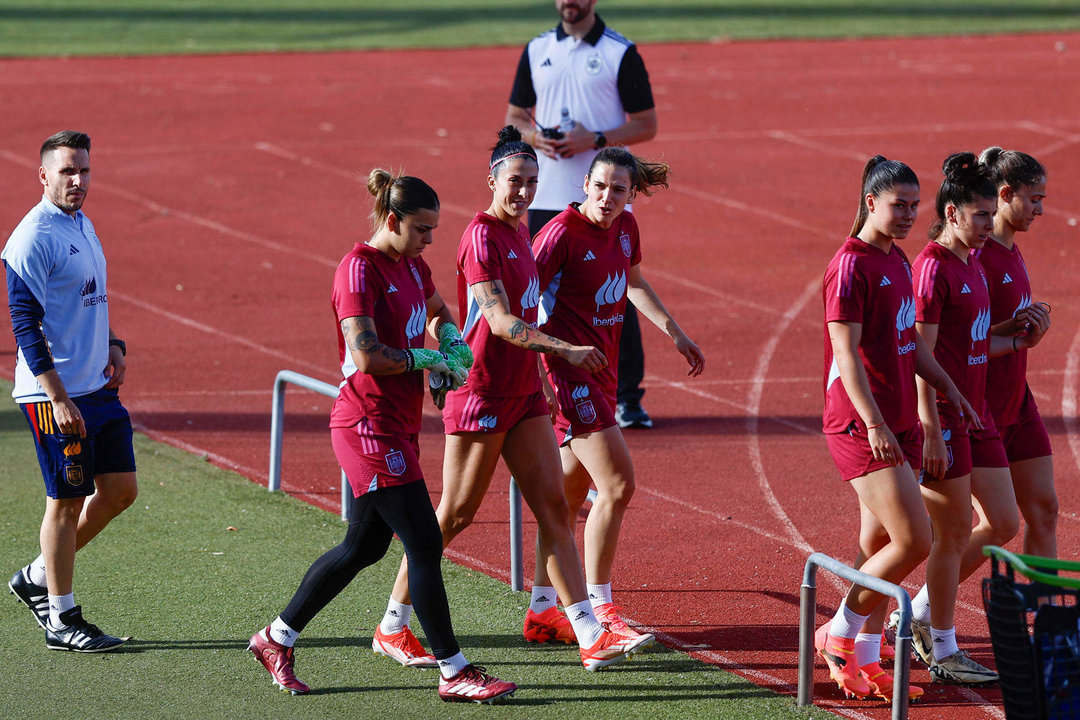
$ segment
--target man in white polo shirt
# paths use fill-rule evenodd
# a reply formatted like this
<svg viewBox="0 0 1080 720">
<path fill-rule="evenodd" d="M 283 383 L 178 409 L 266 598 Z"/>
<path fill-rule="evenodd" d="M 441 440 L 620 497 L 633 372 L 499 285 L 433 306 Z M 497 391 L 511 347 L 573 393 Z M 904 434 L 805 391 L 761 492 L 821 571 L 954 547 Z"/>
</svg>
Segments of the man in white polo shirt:
<svg viewBox="0 0 1080 720">
<path fill-rule="evenodd" d="M 510 98 L 506 121 L 520 129 L 523 138 L 539 152 L 539 186 L 529 214 L 529 228 L 532 235 L 571 203 L 584 200 L 583 181 L 594 155 L 605 145 L 628 145 L 652 139 L 657 132 L 657 118 L 647 71 L 635 45 L 605 24 L 595 13 L 596 0 L 555 0 L 561 23 L 528 42 L 521 57 Z M 641 405 L 644 361 L 638 315 L 628 303 L 620 345 L 616 417 L 621 427 L 650 428 L 653 423 Z"/>
<path fill-rule="evenodd" d="M 126 345 L 110 331 L 105 257 L 93 225 L 81 209 L 90 185 L 90 137 L 83 132 L 64 131 L 47 138 L 40 150 L 39 178 L 44 196 L 15 228 L 0 255 L 5 266 L 11 320 L 18 348 L 13 396 L 27 419 L 34 440 L 47 494 L 40 535 L 41 555 L 12 576 L 8 588 L 28 607 L 44 632 L 48 649 L 92 653 L 114 650 L 128 639 L 109 636 L 83 618 L 81 607 L 75 604 L 72 588 L 75 553 L 136 499 L 137 489 L 131 422 L 116 393 L 125 376 Z"/>
</svg>

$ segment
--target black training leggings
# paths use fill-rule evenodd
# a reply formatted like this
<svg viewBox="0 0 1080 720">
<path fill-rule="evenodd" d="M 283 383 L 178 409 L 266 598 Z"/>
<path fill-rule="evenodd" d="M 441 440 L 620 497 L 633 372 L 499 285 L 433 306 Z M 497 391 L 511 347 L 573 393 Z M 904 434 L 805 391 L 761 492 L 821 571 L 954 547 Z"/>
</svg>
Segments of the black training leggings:
<svg viewBox="0 0 1080 720">
<path fill-rule="evenodd" d="M 403 544 L 408 558 L 409 587 L 418 616 L 436 659 L 443 660 L 461 651 L 454 635 L 441 571 L 442 535 L 424 481 L 404 485 L 380 489 L 352 499 L 349 525 L 343 542 L 320 557 L 311 565 L 295 594 L 281 615 L 282 620 L 297 632 L 303 630 L 313 617 L 348 585 L 360 570 L 384 557 L 395 532 Z"/>
</svg>

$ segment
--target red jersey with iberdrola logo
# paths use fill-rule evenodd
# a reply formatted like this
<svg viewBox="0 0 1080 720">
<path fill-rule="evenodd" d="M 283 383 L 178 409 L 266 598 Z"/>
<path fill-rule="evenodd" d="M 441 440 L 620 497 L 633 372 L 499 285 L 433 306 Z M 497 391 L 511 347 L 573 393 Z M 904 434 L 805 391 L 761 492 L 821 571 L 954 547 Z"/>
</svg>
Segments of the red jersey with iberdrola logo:
<svg viewBox="0 0 1080 720">
<path fill-rule="evenodd" d="M 479 282 L 502 281 L 511 313 L 535 328 L 540 287 L 527 227 L 524 222 L 515 230 L 505 223 L 485 213 L 478 213 L 464 231 L 458 251 L 457 280 L 459 311 L 463 323 L 462 334 L 474 354 L 474 364 L 470 370 L 467 391 L 487 397 L 522 397 L 541 391 L 541 381 L 534 352 L 507 342 L 493 335 L 476 299 L 469 288 Z"/>
<path fill-rule="evenodd" d="M 636 221 L 631 212 L 622 212 L 607 230 L 586 219 L 575 203 L 554 218 L 537 233 L 533 245 L 541 291 L 539 321 L 542 331 L 571 344 L 596 346 L 605 356 L 609 366 L 594 374 L 574 367 L 560 358 L 546 354 L 542 357 L 549 373 L 557 373 L 567 381 L 588 380 L 613 393 L 617 383 L 618 349 L 626 302 L 627 276 L 630 267 L 641 262 L 640 240 Z"/>
<path fill-rule="evenodd" d="M 969 253 L 966 262 L 946 247 L 931 241 L 917 257 L 913 266 L 917 322 L 939 325 L 934 356 L 968 402 L 982 414 L 984 422 L 991 422 L 984 402 L 990 341 L 989 330 L 991 323 L 990 300 L 980 261 Z M 938 409 L 944 427 L 946 418 L 958 420 L 939 393 Z"/>
<path fill-rule="evenodd" d="M 857 238 L 849 237 L 827 266 L 823 283 L 823 297 L 825 312 L 824 343 L 824 395 L 823 430 L 829 434 L 845 432 L 854 424 L 866 430 L 844 387 L 833 353 L 828 328 L 830 322 L 852 323 L 862 325 L 858 353 L 864 367 L 873 397 L 885 422 L 893 433 L 901 433 L 915 426 L 918 421 L 915 379 L 915 300 L 913 296 L 910 265 L 903 251 L 894 244 L 888 253 Z"/>
<path fill-rule="evenodd" d="M 1032 303 L 1030 279 L 1019 246 L 1015 244 L 1011 250 L 992 239 L 974 253 L 982 264 L 989 289 L 991 326 L 1010 319 L 1019 311 Z M 990 359 L 987 374 L 986 400 L 997 425 L 1001 427 L 1014 424 L 1020 420 L 1026 403 L 1031 410 L 1037 408 L 1026 379 L 1028 349 L 1022 348 L 1015 352 Z"/>
<path fill-rule="evenodd" d="M 344 380 L 331 412 L 330 427 L 352 427 L 366 417 L 373 432 L 387 434 L 414 434 L 420 431 L 425 388 L 424 373 L 420 371 L 389 375 L 371 375 L 359 372 L 346 345 L 340 322 L 349 317 L 370 317 L 374 322 L 379 342 L 390 348 L 423 348 L 427 321 L 426 302 L 435 292 L 429 267 L 422 259 L 401 257 L 396 261 L 374 247 L 359 243 L 342 260 L 335 273 L 332 292 L 332 305 L 338 324 L 338 349 Z"/>
</svg>

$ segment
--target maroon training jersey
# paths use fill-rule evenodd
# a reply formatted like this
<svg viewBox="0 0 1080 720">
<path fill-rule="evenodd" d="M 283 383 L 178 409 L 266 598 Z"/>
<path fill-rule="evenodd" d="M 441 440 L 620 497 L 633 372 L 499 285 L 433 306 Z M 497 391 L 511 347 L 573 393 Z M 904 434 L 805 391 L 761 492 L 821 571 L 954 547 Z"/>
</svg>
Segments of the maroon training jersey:
<svg viewBox="0 0 1080 720">
<path fill-rule="evenodd" d="M 338 335 L 339 357 L 345 379 L 331 411 L 330 427 L 352 427 L 366 417 L 373 432 L 384 434 L 411 434 L 420 432 L 425 385 L 422 371 L 390 375 L 371 375 L 359 372 L 345 343 L 339 321 L 351 317 L 370 317 L 374 321 L 379 342 L 391 348 L 423 348 L 427 322 L 426 302 L 435 292 L 429 267 L 422 259 L 400 258 L 396 261 L 375 248 L 359 243 L 344 258 L 335 272 L 332 294 L 332 307 L 339 324 Z"/>
<path fill-rule="evenodd" d="M 985 403 L 986 373 L 989 356 L 990 301 L 982 268 L 978 259 L 969 254 L 967 263 L 944 246 L 931 241 L 917 257 L 913 266 L 917 322 L 939 325 L 934 356 L 968 402 L 979 411 L 988 425 L 993 422 L 987 415 Z M 939 394 L 937 405 L 945 426 L 945 418 L 958 419 Z"/>
<path fill-rule="evenodd" d="M 533 248 L 542 291 L 539 316 L 540 327 L 546 333 L 574 345 L 593 345 L 607 357 L 608 367 L 594 374 L 574 367 L 560 358 L 550 355 L 543 356 L 547 370 L 570 382 L 588 380 L 613 393 L 617 383 L 618 349 L 626 302 L 627 276 L 630 267 L 641 263 L 640 240 L 636 221 L 630 212 L 622 212 L 608 229 L 600 228 L 581 214 L 576 202 L 550 221 L 536 236 Z"/>
<path fill-rule="evenodd" d="M 1019 246 L 1015 244 L 1011 250 L 992 240 L 974 253 L 982 264 L 989 289 L 992 326 L 1009 319 L 1032 302 L 1030 280 Z M 996 424 L 1000 427 L 1015 424 L 1019 419 L 1026 402 L 1033 410 L 1036 406 L 1026 380 L 1028 349 L 1022 348 L 1016 352 L 992 358 L 988 365 L 986 399 Z"/>
<path fill-rule="evenodd" d="M 825 311 L 824 344 L 824 381 L 825 401 L 822 426 L 826 434 L 846 432 L 852 424 L 863 425 L 843 385 L 833 354 L 828 329 L 828 322 L 861 323 L 861 337 L 858 351 L 867 375 L 872 395 L 888 427 L 898 435 L 918 423 L 915 377 L 915 307 L 911 279 L 911 268 L 903 251 L 894 244 L 888 253 L 858 239 L 849 237 L 828 265 L 823 281 L 823 296 Z"/>
<path fill-rule="evenodd" d="M 469 372 L 468 391 L 487 397 L 518 397 L 534 394 L 542 389 L 535 353 L 495 337 L 469 287 L 476 283 L 498 280 L 502 282 L 512 314 L 535 327 L 540 287 L 527 227 L 523 222 L 516 231 L 505 223 L 485 213 L 478 213 L 464 231 L 459 247 L 457 265 L 457 285 L 460 317 L 464 318 L 462 335 L 474 354 L 474 364 Z"/>
</svg>

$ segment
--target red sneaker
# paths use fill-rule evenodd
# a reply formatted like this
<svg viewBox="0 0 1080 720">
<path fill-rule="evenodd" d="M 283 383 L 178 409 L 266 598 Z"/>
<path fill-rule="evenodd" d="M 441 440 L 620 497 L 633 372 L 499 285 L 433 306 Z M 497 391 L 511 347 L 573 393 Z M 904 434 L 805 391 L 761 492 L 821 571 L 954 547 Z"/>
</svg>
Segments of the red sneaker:
<svg viewBox="0 0 1080 720">
<path fill-rule="evenodd" d="M 620 616 L 621 608 L 613 603 L 606 603 L 594 607 L 593 609 L 598 621 L 602 624 L 606 624 L 611 631 L 624 636 L 634 638 L 644 638 L 639 648 L 655 642 L 655 636 L 650 633 L 641 633 L 628 625 Z"/>
<path fill-rule="evenodd" d="M 554 606 L 540 613 L 534 612 L 531 608 L 527 611 L 524 622 L 523 635 L 528 642 L 538 643 L 559 642 L 570 644 L 577 643 L 576 635 L 570 622 L 564 614 Z"/>
<path fill-rule="evenodd" d="M 884 628 L 883 627 L 882 634 L 880 657 L 885 660 L 891 659 L 895 659 L 895 648 L 889 641 Z"/>
<path fill-rule="evenodd" d="M 860 675 L 868 684 L 872 694 L 888 702 L 892 702 L 894 680 L 893 676 L 881 668 L 879 663 L 871 663 L 860 668 Z M 909 684 L 908 691 L 910 701 L 915 702 L 924 695 L 924 690 L 918 686 Z"/>
<path fill-rule="evenodd" d="M 407 667 L 439 667 L 436 658 L 426 651 L 423 646 L 407 626 L 402 631 L 389 635 L 383 633 L 379 627 L 376 628 L 372 642 L 372 648 L 375 653 L 383 655 L 392 659 Z"/>
<path fill-rule="evenodd" d="M 646 644 L 648 636 L 629 637 L 613 631 L 605 624 L 605 630 L 595 644 L 588 648 L 580 647 L 580 655 L 585 669 L 589 671 L 595 671 L 626 660 L 636 651 Z"/>
<path fill-rule="evenodd" d="M 438 692 L 441 699 L 446 702 L 458 702 L 493 703 L 499 699 L 513 695 L 517 688 L 516 684 L 502 680 L 487 674 L 484 667 L 469 664 L 455 676 L 448 679 L 440 676 Z"/>
<path fill-rule="evenodd" d="M 294 648 L 282 645 L 271 639 L 264 638 L 264 633 L 269 636 L 269 627 L 252 636 L 249 641 L 249 649 L 270 674 L 274 685 L 283 691 L 287 691 L 294 695 L 309 693 L 310 687 L 297 679 L 294 672 Z"/>
<path fill-rule="evenodd" d="M 832 679 L 836 681 L 841 690 L 849 697 L 865 698 L 870 692 L 870 686 L 861 676 L 854 660 L 854 638 L 838 638 L 830 634 L 824 626 L 817 631 L 815 638 L 815 647 L 821 646 L 818 652 L 826 662 Z"/>
</svg>

